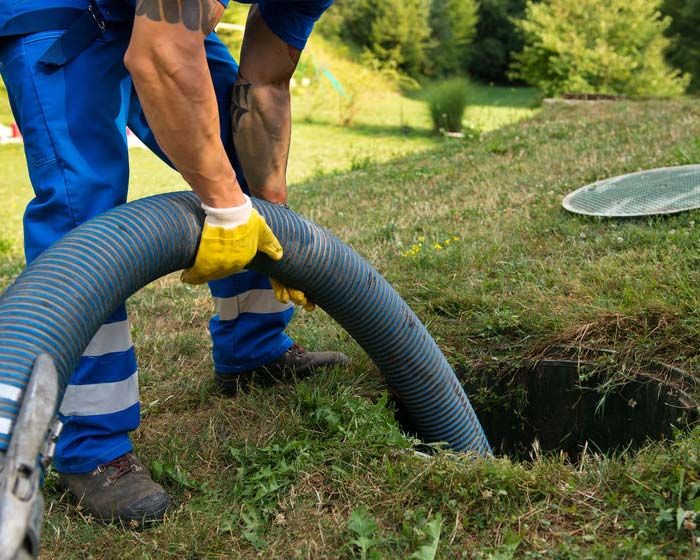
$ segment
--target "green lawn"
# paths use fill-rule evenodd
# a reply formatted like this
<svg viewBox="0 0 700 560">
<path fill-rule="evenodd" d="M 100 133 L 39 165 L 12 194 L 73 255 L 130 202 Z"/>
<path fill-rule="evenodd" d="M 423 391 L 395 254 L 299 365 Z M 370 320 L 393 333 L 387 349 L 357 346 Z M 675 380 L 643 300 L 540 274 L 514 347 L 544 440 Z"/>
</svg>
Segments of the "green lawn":
<svg viewBox="0 0 700 560">
<path fill-rule="evenodd" d="M 290 181 L 296 182 L 325 172 L 354 169 L 373 163 L 381 163 L 399 156 L 437 148 L 455 141 L 434 135 L 424 101 L 393 92 L 357 92 L 356 107 L 352 107 L 353 119 L 351 127 L 340 124 L 350 109 L 345 108 L 337 93 L 329 90 L 326 83 L 321 88 L 297 93 L 294 99 L 295 121 L 289 171 Z M 465 125 L 483 132 L 488 132 L 533 116 L 537 111 L 532 108 L 537 98 L 537 91 L 525 88 L 515 89 L 474 84 L 470 88 L 472 101 L 464 116 Z M 326 102 L 320 108 L 316 96 Z"/>
<path fill-rule="evenodd" d="M 385 404 L 385 392 L 378 372 L 354 342 L 321 311 L 297 314 L 290 333 L 305 347 L 341 349 L 353 357 L 351 369 L 226 400 L 215 393 L 205 324 L 213 309 L 205 289 L 184 286 L 173 276 L 158 281 L 131 298 L 129 305 L 139 357 L 144 421 L 134 438 L 140 455 L 175 498 L 177 507 L 163 525 L 144 532 L 99 525 L 56 488 L 54 474 L 47 479 L 48 513 L 44 530 L 44 558 L 411 558 L 611 558 L 696 558 L 700 507 L 700 429 L 676 435 L 673 442 L 651 443 L 641 451 L 604 456 L 590 451 L 577 464 L 556 453 L 534 453 L 530 459 L 474 461 L 443 453 L 430 460 L 414 455 Z M 297 139 L 325 135 L 341 144 L 329 153 L 343 170 L 323 175 L 314 161 L 327 158 L 295 149 L 294 159 L 305 164 L 293 173 L 292 206 L 351 244 L 384 274 L 421 317 L 463 379 L 473 385 L 484 375 L 505 379 L 542 357 L 586 358 L 594 350 L 606 350 L 605 370 L 612 380 L 663 362 L 689 373 L 676 386 L 698 400 L 698 385 L 700 212 L 644 220 L 606 221 L 572 216 L 561 210 L 561 199 L 568 191 L 597 179 L 640 169 L 700 161 L 700 107 L 695 99 L 549 106 L 533 118 L 489 133 L 478 139 L 448 142 L 422 135 L 419 121 L 410 121 L 409 142 L 426 142 L 398 160 L 391 155 L 407 148 L 395 121 L 368 123 L 358 117 L 355 128 L 338 127 L 331 115 L 306 119 L 300 110 Z M 20 209 L 29 191 L 19 149 L 4 146 L 0 150 L 3 237 L 17 239 Z M 181 188 L 176 176 L 144 153 L 133 152 L 133 196 Z M 0 285 L 5 286 L 21 267 L 15 243 L 3 243 Z M 397 146 L 381 156 L 365 153 L 363 140 L 381 132 Z M 488 391 L 471 393 L 477 409 L 498 406 L 511 415 L 512 401 L 493 402 Z M 488 102 L 506 90 L 483 89 L 483 105 L 502 109 L 509 101 Z M 509 106 L 529 112 L 524 101 Z M 345 149 L 356 141 L 354 158 Z"/>
<path fill-rule="evenodd" d="M 317 64 L 331 64 L 338 75 L 349 81 L 354 74 L 361 74 L 365 83 L 371 85 L 371 91 L 358 90 L 354 92 L 352 123 L 343 125 L 343 117 L 350 109 L 339 107 L 338 95 L 325 78 L 314 78 L 309 87 L 294 88 L 293 107 L 294 122 L 288 174 L 292 199 L 296 196 L 294 185 L 325 174 L 364 168 L 373 163 L 385 162 L 401 156 L 439 148 L 455 141 L 432 134 L 425 102 L 400 94 L 390 81 L 338 56 L 328 44 L 318 38 L 318 47 L 311 45 L 309 57 L 324 55 L 332 61 Z M 537 98 L 536 90 L 491 87 L 474 84 L 471 92 L 474 101 L 465 114 L 465 122 L 487 132 L 532 116 L 537 112 L 532 107 Z M 21 239 L 21 212 L 32 194 L 20 145 L 0 145 L 0 161 L 5 172 L 0 177 L 0 191 L 5 197 L 0 213 L 0 237 L 18 246 Z M 178 177 L 147 150 L 134 149 L 129 152 L 133 171 L 130 186 L 130 199 L 186 187 Z M 13 121 L 5 92 L 0 90 L 0 124 L 8 124 Z"/>
</svg>

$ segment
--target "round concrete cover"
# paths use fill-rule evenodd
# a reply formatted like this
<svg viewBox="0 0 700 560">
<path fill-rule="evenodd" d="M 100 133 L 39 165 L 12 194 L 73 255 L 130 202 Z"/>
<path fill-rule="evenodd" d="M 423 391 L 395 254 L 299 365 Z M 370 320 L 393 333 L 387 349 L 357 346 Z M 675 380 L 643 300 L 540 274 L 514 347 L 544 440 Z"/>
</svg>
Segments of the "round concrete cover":
<svg viewBox="0 0 700 560">
<path fill-rule="evenodd" d="M 602 180 L 583 187 L 567 195 L 563 201 L 563 207 L 570 212 L 592 216 L 611 217 L 629 217 L 676 213 L 700 207 L 700 165 L 687 165 L 649 170 Z"/>
</svg>

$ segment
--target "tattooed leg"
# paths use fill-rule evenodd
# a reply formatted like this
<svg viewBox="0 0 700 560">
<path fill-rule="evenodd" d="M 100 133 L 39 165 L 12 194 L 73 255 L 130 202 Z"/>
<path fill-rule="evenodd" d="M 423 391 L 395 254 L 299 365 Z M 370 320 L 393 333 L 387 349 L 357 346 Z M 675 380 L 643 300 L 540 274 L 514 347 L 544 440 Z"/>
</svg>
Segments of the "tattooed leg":
<svg viewBox="0 0 700 560">
<path fill-rule="evenodd" d="M 252 6 L 249 14 L 242 48 L 239 75 L 232 92 L 231 114 L 234 145 L 245 174 L 246 182 L 254 195 L 276 203 L 285 203 L 287 198 L 286 173 L 291 133 L 291 112 L 289 82 L 299 59 L 300 51 L 289 45 L 273 33 L 262 19 L 257 6 Z"/>
<path fill-rule="evenodd" d="M 233 87 L 231 109 L 231 113 L 233 133 L 235 134 L 239 132 L 241 120 L 245 114 L 249 112 L 249 95 L 252 84 L 248 82 L 242 81 L 239 74 L 239 80 L 235 83 Z"/>
<path fill-rule="evenodd" d="M 286 169 L 290 143 L 291 121 L 289 91 L 287 83 L 268 84 L 263 82 L 250 83 L 240 72 L 238 78 L 233 87 L 231 105 L 231 119 L 234 144 L 249 187 L 254 195 L 276 203 L 286 203 Z"/>
<path fill-rule="evenodd" d="M 136 11 L 136 16 L 144 16 L 153 21 L 162 21 L 172 24 L 182 23 L 188 29 L 192 31 L 200 31 L 206 35 L 212 31 L 219 18 L 222 11 L 221 6 L 216 0 L 138 0 Z"/>
</svg>

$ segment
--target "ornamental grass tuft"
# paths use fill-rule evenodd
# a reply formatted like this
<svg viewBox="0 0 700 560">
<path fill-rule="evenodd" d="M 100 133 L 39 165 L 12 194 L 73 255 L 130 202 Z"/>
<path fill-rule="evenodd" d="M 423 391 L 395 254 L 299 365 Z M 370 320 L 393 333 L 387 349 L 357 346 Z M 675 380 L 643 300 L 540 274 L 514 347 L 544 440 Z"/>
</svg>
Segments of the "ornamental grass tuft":
<svg viewBox="0 0 700 560">
<path fill-rule="evenodd" d="M 469 82 L 463 78 L 454 78 L 430 87 L 424 92 L 435 131 L 462 132 L 463 116 L 469 100 Z"/>
</svg>

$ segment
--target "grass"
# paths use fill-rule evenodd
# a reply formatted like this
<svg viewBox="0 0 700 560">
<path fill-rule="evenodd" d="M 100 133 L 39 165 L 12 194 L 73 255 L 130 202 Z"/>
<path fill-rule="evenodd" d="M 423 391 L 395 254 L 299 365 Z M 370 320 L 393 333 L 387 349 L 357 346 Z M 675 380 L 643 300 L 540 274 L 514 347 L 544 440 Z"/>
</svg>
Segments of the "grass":
<svg viewBox="0 0 700 560">
<path fill-rule="evenodd" d="M 446 140 L 433 134 L 428 108 L 416 87 L 397 75 L 368 68 L 358 53 L 344 45 L 333 42 L 315 33 L 311 38 L 305 50 L 296 73 L 293 94 L 294 131 L 290 154 L 289 181 L 295 182 L 338 170 L 349 170 L 373 163 L 381 163 L 396 157 L 440 147 Z M 467 91 L 469 106 L 465 113 L 465 124 L 472 129 L 487 132 L 532 116 L 539 92 L 530 88 L 511 88 L 470 84 Z M 240 52 L 241 33 L 235 32 L 221 35 L 233 53 Z M 227 13 L 229 22 L 244 23 L 247 7 L 236 7 Z M 331 78 L 337 80 L 342 93 L 332 86 Z"/>
<path fill-rule="evenodd" d="M 411 441 L 398 431 L 379 374 L 363 353 L 323 312 L 299 313 L 290 330 L 302 346 L 341 349 L 353 357 L 351 369 L 226 400 L 215 393 L 205 324 L 213 309 L 206 290 L 182 285 L 168 276 L 132 297 L 129 305 L 140 362 L 143 422 L 134 439 L 140 456 L 173 495 L 178 506 L 164 524 L 144 532 L 98 524 L 56 486 L 55 474 L 48 477 L 44 558 L 430 558 L 697 558 L 700 499 L 700 429 L 674 435 L 674 440 L 608 456 L 589 452 L 576 464 L 561 455 L 534 451 L 529 461 L 476 461 L 442 452 L 427 460 L 410 452 Z M 322 117 L 302 124 L 339 142 L 356 135 L 360 156 L 349 158 L 336 147 L 339 169 L 327 174 L 313 167 L 313 153 L 296 153 L 311 162 L 296 174 L 290 203 L 298 211 L 334 231 L 368 259 L 393 283 L 430 329 L 450 361 L 470 380 L 486 372 L 504 376 L 544 355 L 583 356 L 587 348 L 618 350 L 608 365 L 614 373 L 645 368 L 659 360 L 690 373 L 681 388 L 698 398 L 698 268 L 700 212 L 641 220 L 605 221 L 568 215 L 559 206 L 564 193 L 596 179 L 644 168 L 697 162 L 700 158 L 700 110 L 695 99 L 678 100 L 548 107 L 531 120 L 503 127 L 479 138 L 447 143 L 416 136 L 427 144 L 404 158 L 362 158 L 363 133 L 389 129 L 397 139 L 396 123 L 360 120 L 350 130 Z M 19 273 L 19 215 L 29 190 L 20 149 L 10 146 L 1 148 L 0 287 Z M 175 175 L 145 153 L 133 152 L 133 197 L 183 187 Z M 505 107 L 507 91 L 483 88 L 484 106 Z"/>
<path fill-rule="evenodd" d="M 447 142 L 444 138 L 434 135 L 427 105 L 418 92 L 409 88 L 407 93 L 400 93 L 407 86 L 394 76 L 370 70 L 357 61 L 357 56 L 346 47 L 336 45 L 319 36 L 313 36 L 296 75 L 297 86 L 294 90 L 295 131 L 290 156 L 290 177 L 293 181 L 307 178 L 313 173 L 352 169 L 371 163 L 381 163 L 394 158 L 399 154 L 406 155 L 440 147 Z M 469 105 L 465 113 L 465 124 L 471 129 L 488 132 L 532 116 L 536 112 L 533 108 L 538 97 L 536 90 L 525 88 L 517 89 L 470 84 L 467 93 Z M 324 73 L 328 70 L 340 83 L 345 93 L 339 94 Z M 324 134 L 319 136 L 319 126 L 324 127 Z M 309 80 L 308 86 L 302 87 L 304 78 Z M 339 154 L 336 148 L 339 144 L 344 148 Z"/>
<path fill-rule="evenodd" d="M 469 102 L 468 83 L 464 78 L 456 78 L 439 83 L 426 91 L 425 95 L 429 108 L 435 131 L 444 130 L 451 132 L 462 132 L 463 126 L 463 115 Z"/>
<path fill-rule="evenodd" d="M 360 169 L 405 155 L 434 150 L 448 144 L 452 141 L 433 134 L 426 103 L 412 95 L 402 94 L 396 77 L 367 69 L 359 63 L 345 47 L 331 43 L 319 36 L 314 36 L 305 51 L 296 77 L 297 87 L 293 88 L 293 134 L 289 160 L 288 179 L 291 184 L 333 173 Z M 526 88 L 516 89 L 473 84 L 468 87 L 471 102 L 464 117 L 470 127 L 487 132 L 532 116 L 537 112 L 533 107 L 538 95 L 535 90 Z M 18 249 L 21 242 L 20 216 L 32 194 L 20 145 L 0 146 L 0 156 L 5 173 L 0 177 L 0 192 L 4 194 L 3 206 L 0 210 L 0 239 L 10 239 Z M 175 173 L 164 167 L 157 158 L 145 150 L 132 150 L 130 155 L 134 172 L 130 188 L 130 199 L 186 187 Z M 5 92 L 0 89 L 0 124 L 8 124 L 13 121 Z M 323 74 L 322 70 L 330 70 L 344 87 L 348 97 L 341 97 Z M 235 53 L 239 47 L 240 34 L 222 35 Z M 231 21 L 242 22 L 246 8 L 236 6 Z M 304 77 L 309 80 L 308 86 L 302 86 Z"/>
</svg>

